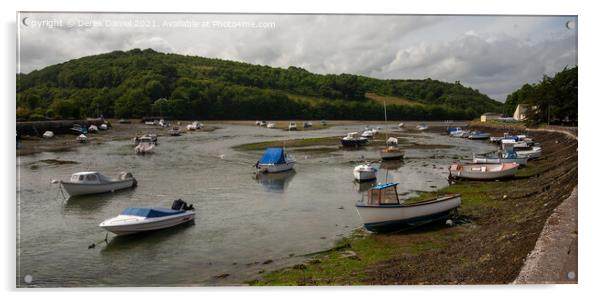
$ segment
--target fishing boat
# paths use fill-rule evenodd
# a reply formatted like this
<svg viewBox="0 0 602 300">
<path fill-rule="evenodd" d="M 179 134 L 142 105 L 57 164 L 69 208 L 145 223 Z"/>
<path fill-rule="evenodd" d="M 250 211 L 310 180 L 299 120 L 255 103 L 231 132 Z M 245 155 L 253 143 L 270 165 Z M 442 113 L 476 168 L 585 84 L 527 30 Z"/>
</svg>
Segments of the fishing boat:
<svg viewBox="0 0 602 300">
<path fill-rule="evenodd" d="M 364 163 L 366 164 L 361 164 L 357 166 L 353 169 L 353 175 L 356 181 L 362 182 L 365 181 L 369 181 L 376 180 L 376 175 L 378 170 L 370 164 L 368 163 Z"/>
<path fill-rule="evenodd" d="M 179 136 L 181 135 L 181 131 L 180 131 L 179 127 L 176 126 L 172 127 L 172 128 L 168 130 L 168 134 L 171 136 Z"/>
<path fill-rule="evenodd" d="M 381 159 L 385 160 L 389 160 L 402 159 L 404 154 L 404 152 L 399 148 L 398 143 L 398 139 L 393 137 L 388 137 L 387 113 L 386 107 L 386 103 L 387 102 L 383 101 L 385 121 L 385 129 L 386 147 L 380 150 L 380 155 Z"/>
<path fill-rule="evenodd" d="M 275 173 L 287 171 L 293 169 L 295 164 L 295 160 L 288 155 L 283 147 L 279 147 L 277 148 L 267 148 L 262 156 L 255 165 L 259 172 L 264 173 Z"/>
<path fill-rule="evenodd" d="M 87 143 L 88 141 L 88 139 L 86 135 L 82 134 L 81 134 L 76 138 L 76 142 L 77 141 L 81 143 Z"/>
<path fill-rule="evenodd" d="M 149 154 L 154 152 L 154 148 L 156 144 L 156 139 L 154 142 L 151 136 L 146 135 L 139 138 L 137 146 L 135 148 L 135 153 L 138 154 Z"/>
<path fill-rule="evenodd" d="M 55 137 L 54 136 L 54 132 L 50 131 L 45 131 L 43 135 L 42 136 L 47 139 Z"/>
<path fill-rule="evenodd" d="M 352 132 L 348 134 L 344 137 L 340 139 L 342 146 L 347 147 L 358 147 L 367 144 L 368 140 L 366 137 L 362 137 L 358 132 Z"/>
<path fill-rule="evenodd" d="M 88 171 L 86 172 L 79 172 L 72 174 L 70 181 L 61 181 L 53 180 L 53 183 L 57 183 L 61 185 L 70 196 L 76 196 L 92 194 L 104 193 L 133 187 L 137 185 L 137 181 L 130 172 L 122 172 L 115 178 L 106 176 L 94 171 Z"/>
<path fill-rule="evenodd" d="M 468 138 L 469 139 L 480 140 L 485 139 L 489 139 L 491 134 L 480 131 L 473 131 L 469 133 Z"/>
<path fill-rule="evenodd" d="M 355 206 L 365 228 L 370 231 L 377 232 L 390 232 L 405 226 L 414 226 L 438 220 L 447 217 L 450 213 L 461 205 L 461 196 L 458 194 L 450 194 L 422 201 L 411 203 L 400 202 L 396 187 L 399 183 L 385 183 L 374 186 L 367 191 L 367 201 L 359 201 Z"/>
<path fill-rule="evenodd" d="M 290 122 L 288 128 L 289 131 L 296 130 L 297 130 L 297 126 L 295 122 Z"/>
<path fill-rule="evenodd" d="M 512 163 L 488 164 L 452 164 L 449 168 L 449 174 L 451 178 L 461 178 L 479 180 L 492 180 L 510 177 L 514 176 L 518 170 L 519 164 L 514 162 Z"/>
<path fill-rule="evenodd" d="M 125 235 L 146 232 L 168 228 L 193 221 L 195 217 L 195 212 L 193 206 L 188 204 L 180 199 L 173 201 L 171 209 L 159 208 L 125 208 L 118 216 L 106 220 L 99 224 L 100 227 L 117 235 Z"/>
<path fill-rule="evenodd" d="M 524 157 L 518 157 L 517 153 L 513 151 L 502 153 L 502 154 L 496 157 L 484 156 L 478 156 L 473 153 L 473 163 L 478 164 L 493 164 L 512 163 L 516 163 L 522 166 L 526 166 L 528 158 Z"/>
<path fill-rule="evenodd" d="M 427 130 L 429 127 L 425 124 L 420 124 L 416 126 L 416 130 L 417 129 L 421 131 Z"/>
</svg>

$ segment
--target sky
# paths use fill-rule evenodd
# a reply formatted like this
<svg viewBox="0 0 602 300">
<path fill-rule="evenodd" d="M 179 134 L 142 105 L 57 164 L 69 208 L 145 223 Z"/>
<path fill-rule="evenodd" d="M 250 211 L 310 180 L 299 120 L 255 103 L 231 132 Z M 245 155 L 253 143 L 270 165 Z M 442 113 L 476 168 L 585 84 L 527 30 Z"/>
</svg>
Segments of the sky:
<svg viewBox="0 0 602 300">
<path fill-rule="evenodd" d="M 428 78 L 451 82 L 459 81 L 464 85 L 474 88 L 494 99 L 503 102 L 508 94 L 525 84 L 539 82 L 544 74 L 552 76 L 564 68 L 577 65 L 577 16 L 496 16 L 392 15 L 267 15 L 197 14 L 40 13 L 19 13 L 17 22 L 18 36 L 17 72 L 25 73 L 76 58 L 118 50 L 143 49 L 150 48 L 162 52 L 218 58 L 279 67 L 297 66 L 318 74 L 357 74 L 383 79 L 423 79 Z"/>
</svg>

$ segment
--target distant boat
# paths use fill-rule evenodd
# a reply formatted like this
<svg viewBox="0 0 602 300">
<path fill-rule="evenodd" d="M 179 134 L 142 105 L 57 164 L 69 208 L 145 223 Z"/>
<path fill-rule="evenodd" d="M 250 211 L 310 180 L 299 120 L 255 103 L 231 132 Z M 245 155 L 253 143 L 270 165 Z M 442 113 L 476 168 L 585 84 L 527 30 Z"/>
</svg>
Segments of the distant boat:
<svg viewBox="0 0 602 300">
<path fill-rule="evenodd" d="M 173 201 L 171 209 L 157 208 L 126 208 L 116 217 L 108 219 L 99 224 L 99 227 L 118 235 L 123 235 L 139 233 L 168 228 L 193 221 L 195 217 L 194 208 L 190 205 L 180 199 Z"/>
<path fill-rule="evenodd" d="M 534 146 L 529 149 L 515 150 L 516 153 L 519 158 L 523 158 L 534 159 L 541 157 L 542 153 L 542 148 L 538 146 Z"/>
<path fill-rule="evenodd" d="M 150 125 L 154 126 L 157 125 L 157 121 L 145 121 L 145 125 Z"/>
<path fill-rule="evenodd" d="M 403 128 L 404 127 L 404 123 L 402 122 L 398 124 L 398 128 Z"/>
<path fill-rule="evenodd" d="M 267 148 L 264 153 L 262 157 L 258 160 L 255 166 L 260 172 L 267 173 L 275 173 L 287 171 L 293 169 L 295 164 L 295 160 L 288 156 L 284 148 Z"/>
<path fill-rule="evenodd" d="M 97 133 L 99 129 L 98 128 L 96 125 L 90 125 L 88 129 L 88 132 L 91 133 Z"/>
<path fill-rule="evenodd" d="M 449 133 L 450 136 L 455 137 L 468 137 L 469 133 L 470 135 L 469 131 L 466 131 L 461 129 L 459 130 L 453 131 Z"/>
<path fill-rule="evenodd" d="M 176 126 L 172 127 L 172 128 L 168 130 L 168 134 L 171 136 L 179 136 L 181 135 L 181 131 L 180 131 L 179 127 Z"/>
<path fill-rule="evenodd" d="M 361 137 L 369 138 L 373 138 L 375 134 L 375 131 L 373 129 L 369 129 L 364 131 L 363 131 L 361 135 Z"/>
<path fill-rule="evenodd" d="M 259 124 L 258 125 L 262 127 L 265 127 L 267 125 L 266 121 L 259 121 Z"/>
<path fill-rule="evenodd" d="M 275 123 L 272 122 L 268 122 L 266 126 L 268 128 L 274 128 L 275 127 Z"/>
<path fill-rule="evenodd" d="M 83 143 L 87 143 L 88 141 L 88 139 L 86 135 L 82 134 L 80 134 L 76 139 L 78 142 Z"/>
<path fill-rule="evenodd" d="M 386 160 L 402 159 L 405 153 L 399 148 L 398 143 L 398 139 L 393 137 L 388 137 L 388 129 L 387 116 L 386 103 L 387 102 L 383 101 L 385 121 L 385 137 L 387 138 L 386 143 L 386 147 L 380 150 L 380 155 L 381 159 Z M 378 129 L 381 127 L 377 127 L 377 131 Z"/>
<path fill-rule="evenodd" d="M 83 127 L 79 124 L 73 124 L 73 127 L 69 130 L 71 130 L 79 134 L 86 134 L 88 133 L 88 129 L 85 127 Z"/>
<path fill-rule="evenodd" d="M 305 128 L 309 128 L 313 126 L 313 123 L 309 121 L 305 121 L 303 124 L 304 129 Z"/>
<path fill-rule="evenodd" d="M 106 124 L 101 124 L 99 127 L 100 130 L 108 130 L 108 125 Z"/>
<path fill-rule="evenodd" d="M 424 124 L 420 124 L 416 126 L 416 130 L 417 129 L 421 131 L 427 130 L 429 127 L 426 125 Z"/>
<path fill-rule="evenodd" d="M 353 170 L 353 175 L 355 179 L 356 180 L 360 182 L 376 180 L 376 175 L 378 170 L 370 164 L 366 163 L 367 164 L 363 164 L 356 166 Z"/>
<path fill-rule="evenodd" d="M 517 173 L 519 165 L 518 163 L 503 163 L 499 164 L 452 164 L 449 168 L 450 177 L 455 178 L 460 178 L 480 180 L 491 180 L 512 177 Z"/>
<path fill-rule="evenodd" d="M 346 134 L 348 135 L 340 139 L 342 145 L 346 147 L 356 147 L 361 146 L 367 144 L 368 140 L 366 137 L 362 137 L 358 132 L 353 132 Z"/>
<path fill-rule="evenodd" d="M 293 130 L 297 130 L 297 126 L 295 122 L 290 122 L 288 128 L 289 131 Z"/>
<path fill-rule="evenodd" d="M 50 131 L 45 131 L 43 135 L 42 136 L 47 139 L 55 137 L 54 136 L 54 132 Z"/>
<path fill-rule="evenodd" d="M 464 130 L 460 127 L 447 127 L 447 133 L 451 135 L 453 133 L 457 131 L 460 131 Z"/>
<path fill-rule="evenodd" d="M 489 139 L 491 134 L 480 131 L 473 131 L 469 133 L 468 138 L 469 139 Z"/>
<path fill-rule="evenodd" d="M 131 122 L 130 120 L 124 119 L 120 119 L 118 122 L 121 124 L 130 124 Z"/>
<path fill-rule="evenodd" d="M 72 174 L 70 181 L 52 181 L 60 184 L 70 196 L 76 196 L 110 192 L 133 187 L 137 185 L 136 179 L 128 172 L 123 172 L 116 178 L 105 176 L 97 172 L 79 172 Z"/>
<path fill-rule="evenodd" d="M 326 126 L 327 124 L 328 123 L 324 120 L 321 120 L 321 124 L 322 126 Z"/>
<path fill-rule="evenodd" d="M 355 206 L 365 228 L 370 231 L 377 232 L 388 232 L 406 226 L 412 226 L 426 223 L 446 217 L 455 209 L 461 205 L 461 198 L 459 194 L 451 194 L 414 203 L 405 204 L 399 201 L 398 194 L 396 189 L 397 183 L 384 183 L 370 188 L 367 193 L 367 201 L 358 202 Z"/>
</svg>

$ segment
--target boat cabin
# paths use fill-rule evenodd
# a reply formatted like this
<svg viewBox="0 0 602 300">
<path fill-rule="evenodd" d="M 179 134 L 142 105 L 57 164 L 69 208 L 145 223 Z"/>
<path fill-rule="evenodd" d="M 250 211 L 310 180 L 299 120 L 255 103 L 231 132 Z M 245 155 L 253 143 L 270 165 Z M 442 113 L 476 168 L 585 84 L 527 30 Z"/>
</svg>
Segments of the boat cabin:
<svg viewBox="0 0 602 300">
<path fill-rule="evenodd" d="M 385 184 L 380 184 L 373 187 L 368 190 L 368 195 L 367 204 L 376 206 L 381 205 L 396 205 L 400 204 L 397 192 L 396 187 L 399 183 L 383 183 Z"/>
<path fill-rule="evenodd" d="M 100 174 L 97 172 L 80 172 L 72 174 L 70 181 L 73 183 L 83 183 L 94 184 L 98 184 L 101 182 L 100 179 Z"/>
</svg>

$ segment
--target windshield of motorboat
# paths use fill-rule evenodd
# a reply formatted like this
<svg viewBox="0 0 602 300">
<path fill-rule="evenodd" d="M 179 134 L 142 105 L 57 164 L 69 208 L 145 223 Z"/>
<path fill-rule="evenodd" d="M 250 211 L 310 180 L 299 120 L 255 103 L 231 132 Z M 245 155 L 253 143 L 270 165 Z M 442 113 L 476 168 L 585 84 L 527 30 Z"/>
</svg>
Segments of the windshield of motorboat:
<svg viewBox="0 0 602 300">
<path fill-rule="evenodd" d="M 380 189 L 370 189 L 368 192 L 368 205 L 394 205 L 399 204 L 399 201 L 396 189 L 396 185 Z"/>
</svg>

